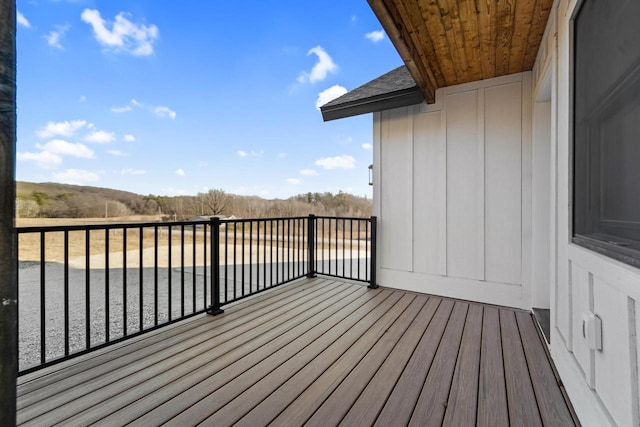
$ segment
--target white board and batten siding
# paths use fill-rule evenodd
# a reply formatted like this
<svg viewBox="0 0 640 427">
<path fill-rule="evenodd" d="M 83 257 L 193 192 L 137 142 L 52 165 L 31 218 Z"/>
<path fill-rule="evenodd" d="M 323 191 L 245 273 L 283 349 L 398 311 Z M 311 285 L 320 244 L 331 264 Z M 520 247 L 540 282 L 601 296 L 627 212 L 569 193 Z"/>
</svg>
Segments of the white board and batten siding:
<svg viewBox="0 0 640 427">
<path fill-rule="evenodd" d="M 576 0 L 559 0 L 554 6 L 533 72 L 533 87 L 537 88 L 542 85 L 546 74 L 551 72 L 551 131 L 550 176 L 552 193 L 550 214 L 551 246 L 550 273 L 551 291 L 551 354 L 565 387 L 581 421 L 586 426 L 603 426 L 607 425 L 640 426 L 640 380 L 638 376 L 640 337 L 640 270 L 571 243 L 572 227 L 572 115 L 571 58 L 572 20 L 580 2 Z M 582 335 L 582 317 L 584 313 L 595 313 L 602 321 L 602 350 L 593 350 L 588 347 Z"/>
<path fill-rule="evenodd" d="M 374 113 L 374 213 L 379 216 L 379 283 L 386 286 L 516 307 L 530 307 L 531 248 L 531 73 L 522 73 L 498 78 L 441 89 L 436 96 L 437 103 L 429 106 L 425 104 Z"/>
</svg>

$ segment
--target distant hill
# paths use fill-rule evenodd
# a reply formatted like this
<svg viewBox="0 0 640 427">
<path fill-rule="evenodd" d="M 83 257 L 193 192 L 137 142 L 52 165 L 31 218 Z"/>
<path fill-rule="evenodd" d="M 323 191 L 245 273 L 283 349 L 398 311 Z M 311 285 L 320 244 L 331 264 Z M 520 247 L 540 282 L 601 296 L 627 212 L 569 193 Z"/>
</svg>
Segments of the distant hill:
<svg viewBox="0 0 640 427">
<path fill-rule="evenodd" d="M 85 217 L 99 217 L 105 215 L 105 209 L 113 216 L 120 216 L 136 214 L 141 215 L 158 213 L 158 205 L 153 196 L 142 196 L 134 193 L 106 188 L 73 185 L 57 183 L 34 183 L 17 181 L 18 216 L 27 217 L 39 216 L 44 217 L 72 217 L 76 218 Z"/>
<path fill-rule="evenodd" d="M 338 216 L 371 216 L 371 200 L 341 192 L 334 194 L 328 192 L 300 194 L 285 200 L 268 200 L 253 196 L 241 196 L 228 194 L 221 190 L 212 190 L 192 196 L 163 196 L 149 195 L 145 196 L 125 191 L 106 188 L 55 183 L 34 183 L 18 181 L 17 186 L 17 216 L 23 218 L 91 218 L 109 216 L 150 215 L 162 214 L 167 219 L 186 219 L 203 214 L 223 214 L 246 218 L 305 215 L 310 214 Z"/>
</svg>

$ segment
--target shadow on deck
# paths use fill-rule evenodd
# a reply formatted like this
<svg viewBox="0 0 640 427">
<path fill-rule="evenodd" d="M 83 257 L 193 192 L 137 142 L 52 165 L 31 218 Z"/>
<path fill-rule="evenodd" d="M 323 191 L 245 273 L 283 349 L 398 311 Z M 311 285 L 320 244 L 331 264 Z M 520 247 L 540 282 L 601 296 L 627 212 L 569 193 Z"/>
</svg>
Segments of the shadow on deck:
<svg viewBox="0 0 640 427">
<path fill-rule="evenodd" d="M 226 313 L 216 317 L 204 315 L 19 378 L 18 395 L 18 423 L 26 425 L 85 425 L 93 423 L 112 426 L 130 423 L 137 425 L 246 425 L 408 425 L 574 425 L 574 418 L 555 376 L 531 315 L 522 311 L 383 288 L 372 290 L 360 284 L 325 278 L 302 279 L 226 307 Z"/>
</svg>

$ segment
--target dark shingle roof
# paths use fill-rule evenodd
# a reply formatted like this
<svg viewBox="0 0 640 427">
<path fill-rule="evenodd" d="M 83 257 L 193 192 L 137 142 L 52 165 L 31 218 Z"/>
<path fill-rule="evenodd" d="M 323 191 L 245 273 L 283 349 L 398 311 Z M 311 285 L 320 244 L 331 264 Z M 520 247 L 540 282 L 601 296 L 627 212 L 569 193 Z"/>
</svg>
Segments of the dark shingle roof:
<svg viewBox="0 0 640 427">
<path fill-rule="evenodd" d="M 405 66 L 401 66 L 369 82 L 320 107 L 324 120 L 326 121 L 379 111 L 422 103 L 424 99 L 419 88 Z"/>
</svg>

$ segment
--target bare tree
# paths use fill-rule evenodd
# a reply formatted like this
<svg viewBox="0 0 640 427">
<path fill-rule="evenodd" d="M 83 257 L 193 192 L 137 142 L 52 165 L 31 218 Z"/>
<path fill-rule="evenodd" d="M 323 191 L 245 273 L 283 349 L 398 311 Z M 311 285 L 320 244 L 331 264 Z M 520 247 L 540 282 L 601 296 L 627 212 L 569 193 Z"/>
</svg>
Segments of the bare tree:
<svg viewBox="0 0 640 427">
<path fill-rule="evenodd" d="M 206 193 L 199 193 L 198 196 L 201 200 L 201 202 L 204 207 L 204 213 L 211 215 L 220 215 L 228 213 L 231 209 L 233 202 L 232 197 L 220 189 L 214 189 L 209 191 Z"/>
<path fill-rule="evenodd" d="M 15 0 L 0 0 L 0 237 L 0 299 L 2 303 L 0 307 L 0 410 L 3 425 L 16 425 L 16 384 L 17 362 L 17 268 L 16 237 L 14 225 L 15 219 L 15 205 L 16 185 L 15 181 L 16 129 L 16 15 Z"/>
</svg>

